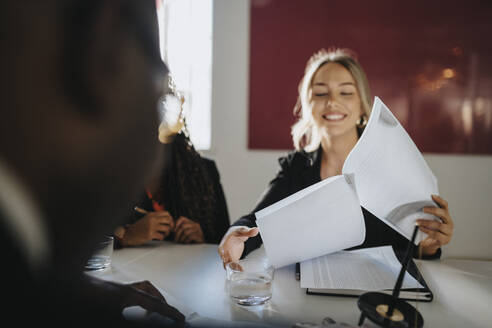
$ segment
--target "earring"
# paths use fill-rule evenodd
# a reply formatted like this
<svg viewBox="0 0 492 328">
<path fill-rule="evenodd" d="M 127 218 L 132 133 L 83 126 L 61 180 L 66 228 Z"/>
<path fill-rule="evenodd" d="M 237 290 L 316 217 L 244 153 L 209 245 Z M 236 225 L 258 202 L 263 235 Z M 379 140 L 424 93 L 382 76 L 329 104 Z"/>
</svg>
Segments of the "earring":
<svg viewBox="0 0 492 328">
<path fill-rule="evenodd" d="M 182 129 L 184 125 L 184 121 L 181 119 L 173 125 L 168 127 L 165 123 L 161 123 L 159 127 L 159 131 L 158 136 L 160 142 L 164 144 L 169 144 L 173 142 L 174 138 Z"/>
<path fill-rule="evenodd" d="M 185 125 L 185 120 L 183 111 L 185 99 L 183 95 L 179 95 L 179 99 L 180 109 L 178 119 L 173 125 L 169 125 L 168 126 L 166 122 L 162 122 L 159 127 L 159 131 L 158 136 L 159 141 L 164 144 L 169 144 L 173 142 L 175 136 L 182 130 Z"/>
<path fill-rule="evenodd" d="M 368 120 L 367 122 L 367 117 L 364 113 L 363 115 L 361 115 L 359 120 L 356 125 L 359 128 L 365 128 L 365 125 L 366 127 Z"/>
</svg>

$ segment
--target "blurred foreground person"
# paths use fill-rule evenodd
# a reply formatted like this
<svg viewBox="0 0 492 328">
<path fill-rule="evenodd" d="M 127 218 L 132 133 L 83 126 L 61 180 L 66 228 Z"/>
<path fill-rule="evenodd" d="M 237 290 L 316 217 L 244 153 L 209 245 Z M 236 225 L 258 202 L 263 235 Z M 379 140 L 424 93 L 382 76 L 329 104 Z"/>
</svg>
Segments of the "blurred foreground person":
<svg viewBox="0 0 492 328">
<path fill-rule="evenodd" d="M 167 303 L 159 292 L 148 282 L 125 285 L 89 279 L 83 272 L 84 266 L 98 241 L 120 223 L 116 218 L 124 217 L 126 206 L 143 188 L 159 158 L 156 134 L 158 124 L 157 103 L 165 91 L 166 66 L 161 61 L 158 46 L 155 0 L 124 1 L 62 0 L 32 1 L 3 0 L 0 4 L 1 64 L 0 173 L 0 241 L 2 249 L 3 319 L 14 326 L 43 325 L 125 327 L 143 324 L 124 320 L 122 308 L 137 305 L 165 316 L 169 325 L 184 326 L 184 316 Z"/>
</svg>

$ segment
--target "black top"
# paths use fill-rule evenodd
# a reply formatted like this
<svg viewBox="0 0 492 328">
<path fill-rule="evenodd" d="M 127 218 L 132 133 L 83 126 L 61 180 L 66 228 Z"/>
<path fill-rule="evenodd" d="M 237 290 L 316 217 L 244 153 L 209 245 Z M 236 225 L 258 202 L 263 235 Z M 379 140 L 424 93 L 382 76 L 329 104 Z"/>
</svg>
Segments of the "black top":
<svg viewBox="0 0 492 328">
<path fill-rule="evenodd" d="M 290 152 L 287 156 L 279 158 L 280 170 L 271 182 L 252 212 L 236 221 L 232 226 L 241 226 L 256 227 L 256 218 L 254 213 L 291 195 L 309 186 L 321 181 L 320 171 L 321 165 L 321 147 L 317 151 L 312 152 L 296 151 Z M 366 231 L 366 236 L 364 242 L 360 245 L 349 249 L 365 248 L 387 245 L 392 245 L 395 251 L 404 251 L 408 244 L 408 240 L 364 208 L 362 206 L 362 211 L 364 216 Z M 246 241 L 243 257 L 255 249 L 261 246 L 262 242 L 261 235 L 250 238 Z M 426 258 L 439 258 L 441 254 L 441 248 L 434 255 Z M 418 247 L 413 255 L 417 258 Z"/>
<path fill-rule="evenodd" d="M 206 158 L 202 158 L 213 185 L 216 197 L 216 208 L 218 215 L 212 223 L 208 222 L 201 217 L 192 217 L 187 211 L 185 204 L 180 204 L 184 206 L 164 206 L 170 213 L 171 215 L 176 221 L 179 216 L 184 216 L 194 221 L 199 223 L 202 229 L 206 243 L 211 243 L 218 244 L 228 228 L 230 223 L 227 205 L 222 186 L 220 180 L 220 176 L 218 170 L 214 161 Z M 134 209 L 135 205 L 148 211 L 154 211 L 152 201 L 148 196 L 146 192 L 143 192 L 141 197 L 138 201 L 131 205 L 130 212 L 131 214 L 125 223 L 132 224 L 142 218 L 146 214 L 137 213 Z M 171 233 L 165 240 L 174 240 L 174 235 Z"/>
</svg>

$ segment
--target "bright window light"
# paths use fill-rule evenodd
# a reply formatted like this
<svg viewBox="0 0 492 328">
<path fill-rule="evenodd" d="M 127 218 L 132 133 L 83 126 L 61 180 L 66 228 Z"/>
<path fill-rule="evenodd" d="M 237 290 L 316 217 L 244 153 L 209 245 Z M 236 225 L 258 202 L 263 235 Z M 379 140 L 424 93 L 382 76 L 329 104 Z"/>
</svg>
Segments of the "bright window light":
<svg viewBox="0 0 492 328">
<path fill-rule="evenodd" d="M 191 139 L 197 149 L 206 150 L 211 148 L 211 82 L 212 48 L 212 0 L 158 0 L 158 16 L 160 36 L 161 52 L 162 57 L 168 65 L 175 82 L 177 89 L 183 93 L 185 97 L 184 111 Z"/>
</svg>

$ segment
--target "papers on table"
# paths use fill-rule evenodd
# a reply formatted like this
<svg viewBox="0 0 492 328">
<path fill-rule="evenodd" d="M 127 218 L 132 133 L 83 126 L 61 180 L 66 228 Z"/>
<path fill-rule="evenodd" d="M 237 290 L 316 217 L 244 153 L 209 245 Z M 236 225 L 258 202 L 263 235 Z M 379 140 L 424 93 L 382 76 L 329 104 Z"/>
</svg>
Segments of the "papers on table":
<svg viewBox="0 0 492 328">
<path fill-rule="evenodd" d="M 397 279 L 398 274 L 401 269 L 401 265 L 394 253 L 391 246 L 378 247 L 349 251 L 341 251 L 306 261 L 301 263 L 301 288 L 332 289 L 375 291 L 389 289 L 393 288 Z M 424 287 L 407 272 L 404 277 L 402 288 L 422 288 Z"/>
<path fill-rule="evenodd" d="M 391 246 L 384 246 L 350 251 L 341 251 L 302 262 L 300 270 L 301 274 L 300 287 L 306 289 L 308 294 L 320 294 L 350 296 L 358 296 L 370 291 L 377 291 L 392 294 L 401 266 Z M 407 270 L 399 294 L 399 298 L 410 300 L 432 301 L 433 295 L 431 291 L 427 286 L 415 263 L 411 262 L 409 268 L 413 275 L 419 279 L 418 282 Z"/>
</svg>

